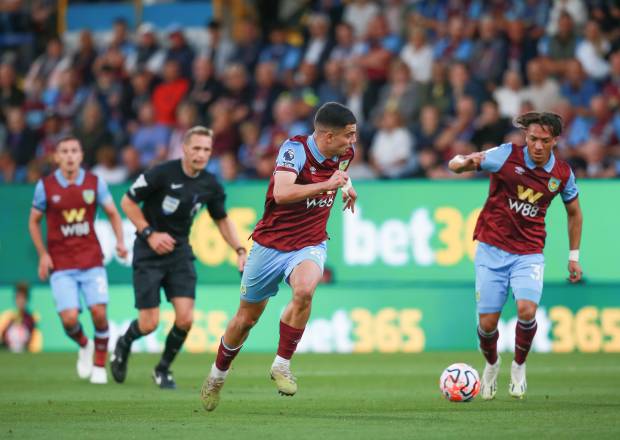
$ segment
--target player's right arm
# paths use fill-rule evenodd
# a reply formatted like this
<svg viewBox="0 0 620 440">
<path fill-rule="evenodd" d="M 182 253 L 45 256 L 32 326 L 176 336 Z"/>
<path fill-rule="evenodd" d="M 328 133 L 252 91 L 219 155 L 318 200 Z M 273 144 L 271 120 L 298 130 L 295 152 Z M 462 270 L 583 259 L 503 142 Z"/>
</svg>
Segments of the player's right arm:
<svg viewBox="0 0 620 440">
<path fill-rule="evenodd" d="M 328 180 L 312 184 L 296 184 L 297 175 L 292 172 L 286 171 L 276 171 L 274 178 L 274 188 L 273 192 L 274 198 L 277 204 L 285 204 L 299 202 L 327 191 L 336 190 L 345 185 L 348 179 L 347 172 L 336 170 Z"/>
<path fill-rule="evenodd" d="M 276 170 L 274 176 L 274 181 L 273 196 L 277 204 L 286 204 L 298 202 L 330 190 L 335 190 L 345 185 L 348 178 L 347 174 L 343 171 L 338 170 L 326 181 L 303 185 L 295 183 L 306 161 L 306 154 L 303 146 L 301 143 L 288 140 L 281 145 L 276 162 Z"/>
<path fill-rule="evenodd" d="M 490 172 L 495 172 L 499 171 L 512 151 L 512 144 L 508 143 L 480 152 L 477 152 L 466 155 L 457 155 L 452 158 L 448 164 L 449 169 L 455 173 L 459 174 L 463 172 L 484 170 Z"/>
<path fill-rule="evenodd" d="M 133 223 L 137 230 L 139 235 L 143 236 L 150 226 L 143 213 L 139 204 L 161 187 L 163 179 L 156 167 L 139 176 L 121 200 L 121 208 L 129 220 Z M 159 255 L 163 255 L 172 252 L 176 243 L 173 237 L 165 232 L 152 231 L 146 238 L 148 245 Z"/>
<path fill-rule="evenodd" d="M 40 179 L 35 188 L 33 200 L 33 206 L 30 213 L 28 225 L 31 238 L 34 245 L 39 256 L 38 274 L 41 280 L 47 279 L 51 270 L 53 270 L 53 262 L 44 244 L 41 228 L 41 221 L 44 215 L 47 202 L 43 183 Z"/>
</svg>

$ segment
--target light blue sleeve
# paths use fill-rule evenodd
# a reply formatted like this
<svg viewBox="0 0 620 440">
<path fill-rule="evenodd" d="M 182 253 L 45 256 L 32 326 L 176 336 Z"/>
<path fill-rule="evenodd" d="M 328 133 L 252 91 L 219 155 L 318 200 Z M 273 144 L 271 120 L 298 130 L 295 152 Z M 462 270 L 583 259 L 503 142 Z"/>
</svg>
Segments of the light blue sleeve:
<svg viewBox="0 0 620 440">
<path fill-rule="evenodd" d="M 302 144 L 298 142 L 294 142 L 287 140 L 281 145 L 276 162 L 276 169 L 285 169 L 293 171 L 297 174 L 299 174 L 306 160 L 306 156 L 304 148 Z"/>
<path fill-rule="evenodd" d="M 102 178 L 98 178 L 97 191 L 97 201 L 98 205 L 103 206 L 106 204 L 114 200 L 113 199 L 106 183 Z"/>
<path fill-rule="evenodd" d="M 578 189 L 576 183 L 574 174 L 571 169 L 571 173 L 567 183 L 562 191 L 561 196 L 564 202 L 568 202 L 572 200 L 578 196 Z"/>
<path fill-rule="evenodd" d="M 508 158 L 512 151 L 512 143 L 507 143 L 484 151 L 485 155 L 483 160 L 481 163 L 481 169 L 487 171 L 491 172 L 495 172 L 499 171 Z"/>
<path fill-rule="evenodd" d="M 40 180 L 36 183 L 33 199 L 32 206 L 36 209 L 43 212 L 46 211 L 46 198 L 44 186 L 42 180 Z"/>
</svg>

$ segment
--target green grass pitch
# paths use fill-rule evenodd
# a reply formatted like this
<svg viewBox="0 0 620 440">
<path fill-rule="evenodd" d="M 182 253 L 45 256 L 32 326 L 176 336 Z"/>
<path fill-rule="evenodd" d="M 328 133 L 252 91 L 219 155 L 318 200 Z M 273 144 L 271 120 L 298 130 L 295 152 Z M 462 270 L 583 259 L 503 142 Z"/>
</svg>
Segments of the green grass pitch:
<svg viewBox="0 0 620 440">
<path fill-rule="evenodd" d="M 295 397 L 280 397 L 268 377 L 272 355 L 242 353 L 236 361 L 222 393 L 221 405 L 211 414 L 203 411 L 199 398 L 200 385 L 212 362 L 213 355 L 181 354 L 173 368 L 179 388 L 175 391 L 160 390 L 153 385 L 149 374 L 158 356 L 144 354 L 131 356 L 127 381 L 122 386 L 114 383 L 98 387 L 76 378 L 74 354 L 13 355 L 4 352 L 0 356 L 0 439 L 42 438 L 199 439 L 336 439 L 475 438 L 532 438 L 543 435 L 547 438 L 620 438 L 620 356 L 608 354 L 531 355 L 528 364 L 529 391 L 526 400 L 518 401 L 507 396 L 510 356 L 505 354 L 496 401 L 488 402 L 477 399 L 470 403 L 451 403 L 442 398 L 438 390 L 438 377 L 448 364 L 459 361 L 470 363 L 481 371 L 482 359 L 478 353 L 429 353 L 414 355 L 330 355 L 302 354 L 294 357 L 293 370 L 298 377 L 299 391 Z"/>
</svg>

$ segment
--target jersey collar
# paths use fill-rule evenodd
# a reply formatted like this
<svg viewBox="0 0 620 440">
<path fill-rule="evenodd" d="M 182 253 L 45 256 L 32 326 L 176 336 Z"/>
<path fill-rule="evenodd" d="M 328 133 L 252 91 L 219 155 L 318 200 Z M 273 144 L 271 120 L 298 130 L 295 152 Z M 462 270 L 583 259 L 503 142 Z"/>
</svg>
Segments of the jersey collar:
<svg viewBox="0 0 620 440">
<path fill-rule="evenodd" d="M 524 157 L 526 165 L 529 169 L 533 169 L 537 167 L 537 166 L 532 160 L 529 155 L 527 148 L 527 146 L 526 145 L 523 149 Z M 555 164 L 555 157 L 553 153 L 554 152 L 551 152 L 550 157 L 548 161 L 542 168 L 548 173 L 550 173 L 553 168 Z"/>
<path fill-rule="evenodd" d="M 326 160 L 326 157 L 319 151 L 318 147 L 314 138 L 314 134 L 311 134 L 313 135 L 308 136 L 307 143 L 310 150 L 315 159 L 319 162 L 322 163 Z M 330 160 L 334 161 L 337 161 L 337 156 L 335 156 Z"/>
<path fill-rule="evenodd" d="M 55 177 L 61 187 L 66 188 L 69 186 L 69 183 L 65 178 L 62 173 L 60 169 L 57 169 L 54 174 Z M 83 183 L 85 176 L 85 172 L 84 170 L 80 168 L 77 178 L 74 184 L 79 186 Z"/>
</svg>

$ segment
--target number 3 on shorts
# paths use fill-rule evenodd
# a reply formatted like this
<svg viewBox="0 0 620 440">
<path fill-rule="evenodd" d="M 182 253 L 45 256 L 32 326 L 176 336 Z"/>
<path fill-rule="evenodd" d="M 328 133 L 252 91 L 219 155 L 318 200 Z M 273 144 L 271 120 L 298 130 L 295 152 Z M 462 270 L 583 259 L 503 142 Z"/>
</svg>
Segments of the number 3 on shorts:
<svg viewBox="0 0 620 440">
<path fill-rule="evenodd" d="M 540 264 L 531 264 L 532 269 L 532 273 L 530 274 L 531 278 L 537 281 L 541 281 L 542 282 L 544 275 L 544 266 Z"/>
</svg>

